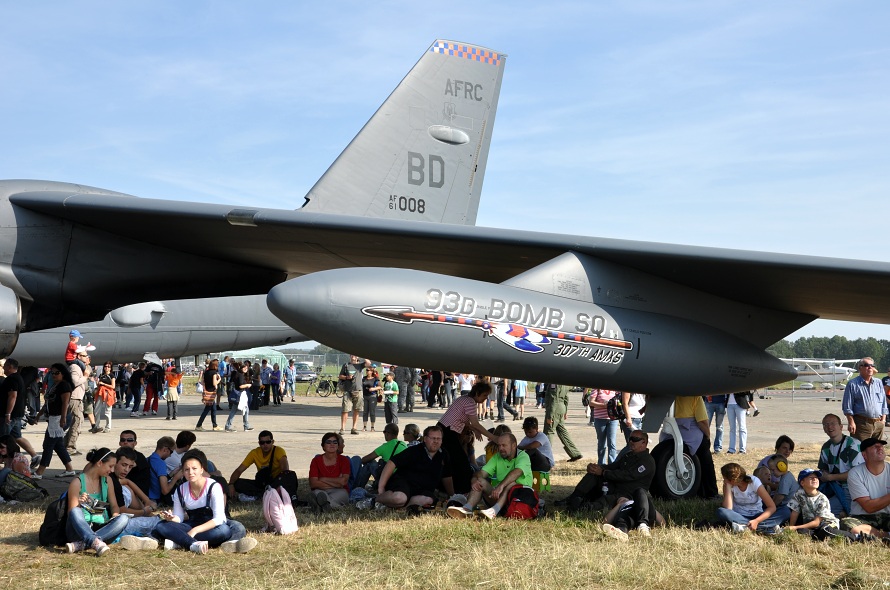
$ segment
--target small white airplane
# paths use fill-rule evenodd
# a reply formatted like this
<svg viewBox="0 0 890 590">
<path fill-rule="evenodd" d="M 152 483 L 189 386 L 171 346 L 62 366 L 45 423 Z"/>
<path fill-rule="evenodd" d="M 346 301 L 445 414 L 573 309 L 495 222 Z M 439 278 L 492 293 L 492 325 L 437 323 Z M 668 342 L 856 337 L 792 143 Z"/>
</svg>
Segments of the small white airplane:
<svg viewBox="0 0 890 590">
<path fill-rule="evenodd" d="M 828 359 L 805 359 L 799 358 L 787 359 L 783 358 L 782 360 L 798 371 L 797 381 L 807 382 L 828 383 L 845 381 L 858 372 L 856 368 L 842 365 L 849 364 L 855 364 L 860 359 L 846 359 L 842 360 Z"/>
</svg>

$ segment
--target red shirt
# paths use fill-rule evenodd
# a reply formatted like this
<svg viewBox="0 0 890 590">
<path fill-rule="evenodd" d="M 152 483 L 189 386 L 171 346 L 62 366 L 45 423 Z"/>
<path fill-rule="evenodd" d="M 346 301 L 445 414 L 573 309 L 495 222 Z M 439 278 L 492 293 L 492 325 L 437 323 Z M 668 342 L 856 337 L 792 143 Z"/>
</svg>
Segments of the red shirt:
<svg viewBox="0 0 890 590">
<path fill-rule="evenodd" d="M 343 455 L 339 455 L 336 464 L 330 466 L 325 464 L 324 459 L 324 455 L 320 455 L 315 456 L 311 461 L 309 471 L 309 477 L 326 478 L 336 478 L 340 477 L 344 474 L 349 475 L 351 471 L 350 462 L 348 458 Z M 344 489 L 349 489 L 348 485 L 344 485 Z"/>
</svg>

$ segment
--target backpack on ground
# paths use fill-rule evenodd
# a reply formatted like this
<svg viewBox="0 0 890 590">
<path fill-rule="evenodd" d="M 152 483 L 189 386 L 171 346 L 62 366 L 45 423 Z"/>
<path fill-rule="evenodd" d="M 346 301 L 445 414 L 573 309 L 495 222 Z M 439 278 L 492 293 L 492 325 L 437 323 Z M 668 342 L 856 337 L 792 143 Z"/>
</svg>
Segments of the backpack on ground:
<svg viewBox="0 0 890 590">
<path fill-rule="evenodd" d="M 60 498 L 50 503 L 46 510 L 44 520 L 39 529 L 39 544 L 42 546 L 64 546 L 67 542 L 67 536 L 66 531 L 68 514 L 67 497 L 67 492 L 64 492 Z"/>
<path fill-rule="evenodd" d="M 291 502 L 290 494 L 282 487 L 276 487 L 268 486 L 263 496 L 263 512 L 264 518 L 267 524 L 264 531 L 285 535 L 293 534 L 299 530 L 297 518 Z"/>
<path fill-rule="evenodd" d="M 606 402 L 606 410 L 610 420 L 622 420 L 626 419 L 626 413 L 620 392 L 617 393 Z"/>
<path fill-rule="evenodd" d="M 507 518 L 519 519 L 523 520 L 537 518 L 539 509 L 539 499 L 537 493 L 530 487 L 517 485 L 510 489 L 507 503 L 502 512 Z"/>
<path fill-rule="evenodd" d="M 19 473 L 12 471 L 7 476 L 2 486 L 0 486 L 0 494 L 7 500 L 14 500 L 20 502 L 24 502 L 41 501 L 49 495 L 48 492 L 37 484 L 30 478 Z"/>
</svg>

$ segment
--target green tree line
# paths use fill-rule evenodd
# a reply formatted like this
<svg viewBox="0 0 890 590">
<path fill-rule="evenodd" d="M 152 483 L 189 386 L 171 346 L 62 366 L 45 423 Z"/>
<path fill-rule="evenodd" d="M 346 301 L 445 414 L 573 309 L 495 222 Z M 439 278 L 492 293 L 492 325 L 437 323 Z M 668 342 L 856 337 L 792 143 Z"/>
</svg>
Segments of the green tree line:
<svg viewBox="0 0 890 590">
<path fill-rule="evenodd" d="M 769 347 L 767 352 L 781 358 L 814 358 L 837 359 L 858 359 L 864 357 L 869 357 L 873 358 L 880 372 L 886 371 L 890 362 L 890 341 L 872 338 L 849 340 L 841 335 L 831 337 L 802 337 L 794 341 L 782 340 Z"/>
</svg>

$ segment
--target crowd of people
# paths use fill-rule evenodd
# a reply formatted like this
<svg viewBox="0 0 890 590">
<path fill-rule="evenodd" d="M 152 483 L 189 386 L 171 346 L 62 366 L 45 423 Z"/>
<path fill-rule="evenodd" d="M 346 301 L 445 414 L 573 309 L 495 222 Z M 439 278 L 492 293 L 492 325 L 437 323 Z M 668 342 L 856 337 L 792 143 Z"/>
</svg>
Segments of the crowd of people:
<svg viewBox="0 0 890 590">
<path fill-rule="evenodd" d="M 572 462 L 582 458 L 565 429 L 569 388 L 551 383 L 535 386 L 536 408 L 545 408 L 543 432 L 536 417 L 523 415 L 528 386 L 521 380 L 391 367 L 382 374 L 373 362 L 353 356 L 337 377 L 342 394 L 341 431 L 325 433 L 308 472 L 308 504 L 317 514 L 353 505 L 360 509 L 405 509 L 416 513 L 447 500 L 446 513 L 453 518 L 522 514 L 509 506 L 543 504 L 531 489 L 535 474 L 554 468 L 553 444 L 559 439 Z M 12 470 L 40 480 L 55 453 L 66 467 L 62 475 L 72 478 L 68 491 L 68 551 L 91 549 L 101 556 L 115 542 L 125 549 L 182 548 L 201 554 L 216 546 L 232 552 L 247 552 L 257 544 L 226 511 L 229 500 L 256 501 L 269 484 L 287 486 L 296 502 L 296 480 L 284 449 L 276 445 L 270 430 L 260 432 L 258 442 L 227 480 L 203 452 L 192 448 L 207 416 L 218 431 L 215 412 L 226 391 L 231 411 L 225 428 L 230 431 L 235 413 L 242 412 L 245 431 L 250 431 L 248 410 L 258 402 L 279 404 L 293 394 L 281 373 L 264 377 L 278 366 L 211 360 L 200 378 L 204 408 L 196 428 L 160 438 L 148 459 L 136 450 L 136 431 L 122 430 L 119 450 L 95 449 L 86 454 L 87 467 L 77 475 L 70 458 L 77 452 L 75 422 L 88 417 L 83 405 L 85 382 L 92 375 L 88 349 L 72 338 L 71 359 L 51 365 L 41 413 L 48 419 L 41 455 L 22 436 L 20 426 L 29 385 L 37 380 L 8 358 L 3 366 L 6 379 L 0 385 L 0 405 L 7 404 L 6 420 L 0 438 L 1 477 Z M 821 539 L 840 537 L 850 541 L 890 541 L 890 475 L 884 453 L 889 384 L 876 379 L 873 360 L 866 358 L 857 363 L 860 375 L 846 385 L 840 414 L 828 413 L 821 422 L 827 437 L 816 465 L 802 465 L 795 476 L 790 465 L 795 441 L 783 434 L 750 475 L 738 461 L 721 466 L 719 486 L 711 455 L 724 452 L 720 423 L 711 442 L 710 421 L 720 414 L 755 408 L 746 392 L 721 396 L 678 398 L 675 403 L 676 432 L 702 465 L 701 496 L 721 502 L 713 518 L 696 522 L 696 528 L 725 527 L 734 532 L 780 533 L 784 528 Z M 583 396 L 598 438 L 598 456 L 569 495 L 553 504 L 570 512 L 587 508 L 603 514 L 602 531 L 616 539 L 628 541 L 630 530 L 649 537 L 651 528 L 664 522 L 649 493 L 657 467 L 649 449 L 650 437 L 640 429 L 647 399 L 642 395 L 593 389 Z M 105 426 L 95 425 L 94 431 L 111 429 L 110 407 L 121 403 L 138 409 L 142 392 L 146 395 L 144 415 L 161 399 L 167 400 L 169 420 L 176 420 L 182 375 L 174 363 L 151 369 L 145 363 L 127 377 L 144 385 L 121 397 L 120 374 L 107 362 L 96 377 L 101 392 L 96 398 Z M 358 416 L 375 433 L 377 401 L 384 403 L 383 441 L 370 454 L 349 457 L 343 435 L 351 411 L 352 434 L 358 433 Z M 444 410 L 436 423 L 423 428 L 406 423 L 400 440 L 399 415 L 413 411 L 416 384 L 420 384 L 421 402 Z M 730 432 L 729 455 L 746 453 L 744 429 Z M 506 423 L 506 414 L 522 421 L 520 437 Z M 152 371 L 164 377 L 150 386 L 146 383 Z M 492 417 L 498 426 L 489 430 L 480 422 Z M 626 445 L 618 450 L 617 431 L 623 431 Z M 253 466 L 257 472 L 252 479 L 244 474 Z M 222 361 L 231 369 L 221 375 Z"/>
</svg>

